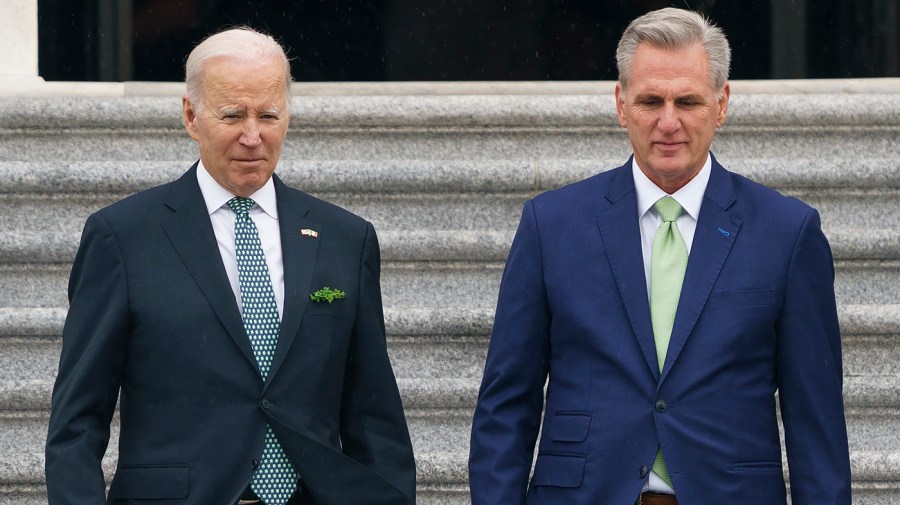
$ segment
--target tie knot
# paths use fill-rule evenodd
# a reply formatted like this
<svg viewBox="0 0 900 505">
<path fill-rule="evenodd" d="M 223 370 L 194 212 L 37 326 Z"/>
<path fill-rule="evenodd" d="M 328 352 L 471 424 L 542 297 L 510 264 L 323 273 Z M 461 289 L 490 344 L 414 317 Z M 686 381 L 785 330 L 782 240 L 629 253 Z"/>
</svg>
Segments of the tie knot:
<svg viewBox="0 0 900 505">
<path fill-rule="evenodd" d="M 234 197 L 226 203 L 232 210 L 236 215 L 247 215 L 249 211 L 253 206 L 255 202 L 252 199 L 243 197 Z"/>
<path fill-rule="evenodd" d="M 665 196 L 657 201 L 654 205 L 654 207 L 661 218 L 663 222 L 674 222 L 682 214 L 683 209 L 679 203 L 675 199 L 670 196 Z"/>
</svg>

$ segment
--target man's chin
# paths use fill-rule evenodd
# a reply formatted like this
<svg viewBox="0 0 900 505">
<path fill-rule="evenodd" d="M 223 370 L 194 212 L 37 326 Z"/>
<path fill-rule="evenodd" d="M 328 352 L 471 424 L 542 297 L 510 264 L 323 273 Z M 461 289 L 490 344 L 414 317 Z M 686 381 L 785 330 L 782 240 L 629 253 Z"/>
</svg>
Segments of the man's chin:
<svg viewBox="0 0 900 505">
<path fill-rule="evenodd" d="M 690 162 L 684 158 L 676 157 L 664 157 L 653 160 L 650 165 L 653 172 L 667 176 L 674 176 L 691 172 L 691 169 L 689 168 Z"/>
<path fill-rule="evenodd" d="M 231 188 L 232 192 L 238 196 L 248 197 L 260 189 L 267 183 L 270 176 L 266 177 L 263 173 L 254 174 L 237 178 L 237 180 L 232 180 Z"/>
</svg>

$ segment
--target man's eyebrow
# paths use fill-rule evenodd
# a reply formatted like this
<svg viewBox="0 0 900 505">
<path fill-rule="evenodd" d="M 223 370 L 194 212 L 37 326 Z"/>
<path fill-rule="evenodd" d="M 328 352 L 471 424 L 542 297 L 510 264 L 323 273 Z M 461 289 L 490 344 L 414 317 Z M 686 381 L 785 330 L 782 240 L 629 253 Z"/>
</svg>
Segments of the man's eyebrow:
<svg viewBox="0 0 900 505">
<path fill-rule="evenodd" d="M 688 94 L 680 96 L 676 96 L 676 101 L 683 100 L 688 100 L 698 102 L 705 101 L 704 97 L 700 94 L 690 93 L 692 94 Z"/>
<path fill-rule="evenodd" d="M 687 94 L 675 96 L 674 101 L 682 101 L 686 100 L 693 101 L 705 101 L 704 97 L 700 94 L 692 93 Z M 663 95 L 658 93 L 648 92 L 644 92 L 634 96 L 634 101 L 641 101 L 651 99 L 662 99 Z"/>
<path fill-rule="evenodd" d="M 656 93 L 648 92 L 644 92 L 635 95 L 634 98 L 635 101 L 641 101 L 649 99 L 659 99 L 663 95 Z"/>
<path fill-rule="evenodd" d="M 239 114 L 243 112 L 243 108 L 234 106 L 226 106 L 219 109 L 219 114 L 223 116 L 230 115 L 234 115 Z"/>
<path fill-rule="evenodd" d="M 279 107 L 275 106 L 276 107 L 272 107 L 261 110 L 260 112 L 264 114 L 271 114 L 278 115 L 281 113 L 281 109 Z"/>
</svg>

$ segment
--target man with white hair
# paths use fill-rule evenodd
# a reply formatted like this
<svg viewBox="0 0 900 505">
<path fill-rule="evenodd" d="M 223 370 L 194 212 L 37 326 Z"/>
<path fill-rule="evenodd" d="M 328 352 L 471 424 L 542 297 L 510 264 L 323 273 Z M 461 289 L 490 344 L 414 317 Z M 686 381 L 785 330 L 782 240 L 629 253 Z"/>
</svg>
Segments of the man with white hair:
<svg viewBox="0 0 900 505">
<path fill-rule="evenodd" d="M 374 227 L 362 218 L 285 185 L 275 174 L 290 118 L 290 65 L 280 45 L 269 36 L 247 29 L 231 29 L 209 37 L 193 50 L 186 64 L 187 95 L 182 99 L 184 127 L 199 146 L 199 160 L 179 180 L 138 193 L 91 215 L 86 224 L 69 283 L 69 306 L 46 446 L 46 476 L 50 505 L 152 502 L 158 504 L 331 504 L 411 505 L 415 503 L 415 464 L 399 394 L 387 353 L 380 287 L 380 255 Z M 118 397 L 121 404 L 118 465 L 107 493 L 101 466 Z"/>
<path fill-rule="evenodd" d="M 615 92 L 618 121 L 628 132 L 634 155 L 622 166 L 527 201 L 506 265 L 472 432 L 470 482 L 473 505 L 629 505 L 786 504 L 776 401 L 783 421 L 793 505 L 850 505 L 850 468 L 842 396 L 841 344 L 835 305 L 832 256 L 814 208 L 725 170 L 709 151 L 716 129 L 724 123 L 728 109 L 730 49 L 722 31 L 694 12 L 669 7 L 640 16 L 624 31 L 617 52 L 619 79 Z M 537 458 L 533 454 L 540 430 Z"/>
</svg>

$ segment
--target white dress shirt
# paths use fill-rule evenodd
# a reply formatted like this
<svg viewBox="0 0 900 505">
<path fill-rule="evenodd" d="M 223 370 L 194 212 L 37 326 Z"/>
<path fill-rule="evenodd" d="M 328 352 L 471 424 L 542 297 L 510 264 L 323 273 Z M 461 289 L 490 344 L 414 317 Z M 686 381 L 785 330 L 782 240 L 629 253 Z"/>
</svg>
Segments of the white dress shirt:
<svg viewBox="0 0 900 505">
<path fill-rule="evenodd" d="M 243 311 L 235 249 L 235 214 L 226 203 L 236 196 L 218 184 L 208 172 L 201 161 L 198 165 L 197 172 L 198 181 L 216 238 L 220 254 L 239 309 L 243 316 Z M 273 288 L 280 320 L 283 314 L 284 296 L 284 272 L 276 196 L 273 182 L 271 177 L 264 186 L 250 196 L 256 204 L 249 210 L 249 215 L 257 227 Z"/>
<path fill-rule="evenodd" d="M 654 184 L 641 170 L 636 161 L 632 162 L 632 171 L 636 191 L 644 269 L 647 286 L 648 300 L 650 291 L 650 272 L 653 240 L 662 219 L 652 206 L 661 198 L 669 194 Z M 711 158 L 709 154 L 700 172 L 684 186 L 671 195 L 684 209 L 684 213 L 676 220 L 676 224 L 685 242 L 689 255 L 690 252 L 698 218 L 711 171 Z M 674 490 L 652 471 L 642 490 L 661 493 L 674 494 Z"/>
<path fill-rule="evenodd" d="M 685 212 L 676 220 L 676 224 L 685 242 L 689 255 L 691 250 L 694 234 L 701 207 L 711 171 L 711 158 L 707 156 L 706 161 L 699 173 L 683 187 L 670 195 L 653 183 L 639 168 L 635 160 L 632 164 L 632 170 L 636 192 L 645 277 L 647 284 L 648 300 L 650 289 L 650 270 L 653 241 L 661 220 L 653 205 L 661 198 L 668 195 L 672 197 L 681 205 Z"/>
</svg>

